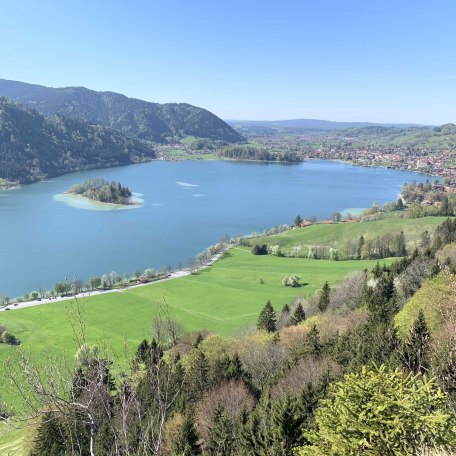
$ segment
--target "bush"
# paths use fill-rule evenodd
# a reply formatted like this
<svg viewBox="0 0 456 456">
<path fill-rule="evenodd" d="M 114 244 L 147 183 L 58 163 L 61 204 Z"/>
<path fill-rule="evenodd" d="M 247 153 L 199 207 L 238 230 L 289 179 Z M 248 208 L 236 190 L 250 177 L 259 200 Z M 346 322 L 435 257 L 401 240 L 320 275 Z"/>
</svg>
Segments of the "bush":
<svg viewBox="0 0 456 456">
<path fill-rule="evenodd" d="M 20 345 L 20 341 L 12 334 L 7 331 L 4 331 L 1 336 L 1 342 L 5 343 L 9 345 Z"/>
<path fill-rule="evenodd" d="M 286 277 L 282 280 L 282 284 L 285 286 L 296 288 L 294 287 L 300 287 L 301 285 L 300 281 L 300 277 L 296 275 L 292 275 L 287 277 Z"/>
<path fill-rule="evenodd" d="M 260 245 L 256 245 L 258 244 L 254 245 L 251 251 L 252 254 L 257 255 L 267 255 L 268 253 L 267 245 L 266 244 Z"/>
</svg>

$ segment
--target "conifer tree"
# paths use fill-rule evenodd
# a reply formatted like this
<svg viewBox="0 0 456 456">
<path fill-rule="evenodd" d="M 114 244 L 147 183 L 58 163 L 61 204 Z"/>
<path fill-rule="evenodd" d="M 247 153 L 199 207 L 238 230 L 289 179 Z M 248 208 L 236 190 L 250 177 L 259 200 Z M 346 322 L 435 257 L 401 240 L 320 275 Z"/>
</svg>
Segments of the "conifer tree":
<svg viewBox="0 0 456 456">
<path fill-rule="evenodd" d="M 404 342 L 402 351 L 404 364 L 415 374 L 419 373 L 424 374 L 429 368 L 428 356 L 430 349 L 430 333 L 426 323 L 424 313 L 422 309 L 420 309 L 418 316 L 414 322 L 407 337 Z"/>
<path fill-rule="evenodd" d="M 288 304 L 287 303 L 283 306 L 282 311 L 284 313 L 288 313 L 290 312 L 290 308 Z"/>
<path fill-rule="evenodd" d="M 36 436 L 33 443 L 33 448 L 30 454 L 32 456 L 60 456 L 64 454 L 66 449 L 65 442 L 65 435 L 61 426 L 57 418 L 53 417 L 51 413 L 44 414 L 41 422 L 38 426 Z"/>
<path fill-rule="evenodd" d="M 382 276 L 382 269 L 379 262 L 377 260 L 377 262 L 373 269 L 372 268 L 372 272 L 374 276 L 374 277 L 379 278 Z"/>
<path fill-rule="evenodd" d="M 398 237 L 398 252 L 397 252 L 399 256 L 403 257 L 407 255 L 406 243 L 405 238 L 403 231 L 402 230 Z"/>
<path fill-rule="evenodd" d="M 198 443 L 198 436 L 191 416 L 187 414 L 184 419 L 184 421 L 178 435 L 177 439 L 174 443 L 173 448 L 173 455 L 180 456 L 192 456 L 200 454 L 200 449 Z"/>
<path fill-rule="evenodd" d="M 301 303 L 298 303 L 298 305 L 295 310 L 290 320 L 290 324 L 293 325 L 297 325 L 306 319 L 306 315 Z"/>
<path fill-rule="evenodd" d="M 321 354 L 322 349 L 322 345 L 321 345 L 319 332 L 315 324 L 313 324 L 309 333 L 307 336 L 306 340 L 307 350 L 310 354 L 317 356 Z"/>
<path fill-rule="evenodd" d="M 206 449 L 210 455 L 228 455 L 235 454 L 234 451 L 236 443 L 234 428 L 232 421 L 228 416 L 224 407 L 219 401 L 213 412 L 208 434 L 208 439 Z"/>
<path fill-rule="evenodd" d="M 298 403 L 288 395 L 286 395 L 284 399 L 276 402 L 273 407 L 272 416 L 273 433 L 276 441 L 280 446 L 284 455 L 292 454 L 292 448 L 301 443 L 300 438 L 302 435 L 302 417 L 297 414 L 296 407 Z"/>
<path fill-rule="evenodd" d="M 257 326 L 258 330 L 264 330 L 268 332 L 275 332 L 277 328 L 276 327 L 276 315 L 274 310 L 270 301 L 268 300 L 265 306 L 261 312 L 259 316 Z"/>
<path fill-rule="evenodd" d="M 144 339 L 140 344 L 136 352 L 136 359 L 142 363 L 146 363 L 149 358 L 150 354 L 150 345 L 146 339 Z"/>
<path fill-rule="evenodd" d="M 318 309 L 322 312 L 326 311 L 329 305 L 330 301 L 330 294 L 331 288 L 327 280 L 323 285 L 319 299 L 318 305 Z"/>
<path fill-rule="evenodd" d="M 186 384 L 186 389 L 188 396 L 191 401 L 196 401 L 200 399 L 203 394 L 209 386 L 209 364 L 206 357 L 202 351 L 198 351 L 198 353 L 194 362 L 192 362 L 188 369 L 187 373 Z"/>
</svg>

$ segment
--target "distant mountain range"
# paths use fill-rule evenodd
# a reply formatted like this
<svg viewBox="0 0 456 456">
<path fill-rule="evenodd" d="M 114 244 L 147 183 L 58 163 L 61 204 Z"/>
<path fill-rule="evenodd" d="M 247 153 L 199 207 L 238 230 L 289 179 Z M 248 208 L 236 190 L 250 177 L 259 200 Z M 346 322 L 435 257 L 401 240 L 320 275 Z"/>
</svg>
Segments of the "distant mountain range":
<svg viewBox="0 0 456 456">
<path fill-rule="evenodd" d="M 293 119 L 291 120 L 263 121 L 251 120 L 226 120 L 226 122 L 235 128 L 250 127 L 260 127 L 276 129 L 299 129 L 311 131 L 328 131 L 345 129 L 350 128 L 358 128 L 374 126 L 405 128 L 416 127 L 423 127 L 423 125 L 413 124 L 398 124 L 392 123 L 388 124 L 364 122 L 341 122 L 313 119 Z"/>
<path fill-rule="evenodd" d="M 0 79 L 0 95 L 7 97 L 33 108 L 45 116 L 50 116 L 59 114 L 85 122 L 111 127 L 126 135 L 136 139 L 158 142 L 174 141 L 186 136 L 192 136 L 233 143 L 244 141 L 243 137 L 225 122 L 207 110 L 184 103 L 176 103 L 158 104 L 131 98 L 112 92 L 99 92 L 80 87 L 52 88 L 20 82 Z"/>
<path fill-rule="evenodd" d="M 124 165 L 153 159 L 155 155 L 152 145 L 129 137 L 109 127 L 91 124 L 59 115 L 45 117 L 37 111 L 16 103 L 5 97 L 0 97 L 0 177 L 13 182 L 28 183 L 40 180 L 44 178 L 80 170 Z"/>
</svg>

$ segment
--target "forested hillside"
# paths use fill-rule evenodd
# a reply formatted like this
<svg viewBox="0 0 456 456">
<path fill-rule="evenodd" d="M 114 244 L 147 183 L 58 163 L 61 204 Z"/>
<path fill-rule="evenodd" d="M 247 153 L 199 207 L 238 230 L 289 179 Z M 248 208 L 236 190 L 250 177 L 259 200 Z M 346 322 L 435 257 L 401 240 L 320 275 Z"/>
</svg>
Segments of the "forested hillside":
<svg viewBox="0 0 456 456">
<path fill-rule="evenodd" d="M 243 137 L 222 120 L 207 110 L 184 103 L 169 103 L 163 104 L 153 103 L 131 98 L 112 92 L 98 92 L 81 87 L 53 88 L 13 81 L 0 80 L 0 94 L 32 107 L 46 116 L 58 114 L 83 121 L 111 127 L 133 138 L 158 142 L 165 142 L 175 140 L 188 135 L 203 138 L 225 141 L 229 143 L 243 141 Z"/>
<path fill-rule="evenodd" d="M 354 272 L 335 288 L 325 281 L 318 293 L 275 307 L 268 301 L 258 316 L 256 329 L 228 338 L 206 331 L 184 333 L 165 305 L 160 305 L 152 325 L 153 337 L 142 342 L 120 372 L 109 349 L 85 343 L 85 324 L 76 333 L 79 345 L 74 366 L 63 363 L 39 364 L 19 348 L 16 362 L 6 362 L 5 374 L 38 418 L 30 429 L 32 454 L 36 456 L 72 454 L 127 455 L 256 455 L 260 456 L 325 455 L 447 455 L 456 447 L 456 367 L 455 347 L 456 321 L 456 221 L 447 219 L 437 228 L 432 238 L 424 235 L 409 256 L 367 270 Z M 78 327 L 85 307 L 76 300 L 70 316 Z M 20 421 L 21 415 L 5 409 L 4 414 Z M 425 296 L 433 297 L 432 307 Z"/>
<path fill-rule="evenodd" d="M 155 158 L 155 153 L 151 145 L 128 137 L 109 127 L 93 125 L 59 115 L 47 118 L 33 110 L 0 96 L 0 178 L 6 179 L 12 182 L 29 183 L 48 177 L 75 171 L 96 168 L 118 166 L 145 161 Z"/>
</svg>

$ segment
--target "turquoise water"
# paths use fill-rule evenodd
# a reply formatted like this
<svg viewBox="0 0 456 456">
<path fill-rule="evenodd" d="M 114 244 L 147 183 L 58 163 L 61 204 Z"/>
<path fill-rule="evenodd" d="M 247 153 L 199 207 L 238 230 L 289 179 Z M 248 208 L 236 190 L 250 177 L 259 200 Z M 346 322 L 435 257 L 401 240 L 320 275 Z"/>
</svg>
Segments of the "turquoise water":
<svg viewBox="0 0 456 456">
<path fill-rule="evenodd" d="M 120 275 L 138 269 L 185 263 L 197 253 L 220 240 L 225 235 L 245 234 L 281 224 L 291 223 L 298 213 L 303 217 L 330 217 L 333 212 L 351 208 L 367 208 L 375 201 L 380 204 L 396 199 L 403 183 L 410 180 L 424 181 L 427 176 L 422 174 L 377 168 L 361 168 L 338 162 L 310 161 L 300 164 L 271 164 L 218 161 L 186 161 L 182 162 L 156 162 L 125 167 L 74 173 L 14 190 L 0 192 L 0 296 L 8 295 L 12 297 L 41 288 L 48 289 L 57 281 L 88 277 L 115 271 Z M 117 180 L 137 193 L 143 202 L 142 206 L 129 210 L 102 210 L 82 204 L 62 201 L 60 195 L 70 187 L 91 177 L 100 177 L 106 180 Z"/>
</svg>

